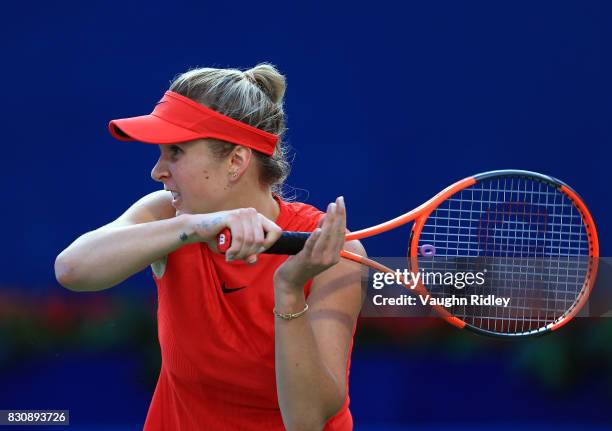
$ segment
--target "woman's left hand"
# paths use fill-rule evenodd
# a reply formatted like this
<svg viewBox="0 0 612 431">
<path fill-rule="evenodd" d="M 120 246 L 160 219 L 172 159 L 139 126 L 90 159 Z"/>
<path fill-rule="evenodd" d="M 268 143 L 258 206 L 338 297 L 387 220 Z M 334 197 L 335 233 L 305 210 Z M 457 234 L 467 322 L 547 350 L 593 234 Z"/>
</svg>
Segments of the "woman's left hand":
<svg viewBox="0 0 612 431">
<path fill-rule="evenodd" d="M 305 243 L 304 247 L 297 255 L 289 257 L 277 270 L 274 276 L 275 286 L 289 287 L 291 289 L 302 290 L 307 281 L 338 263 L 340 259 L 340 252 L 343 248 L 345 242 L 346 228 L 346 211 L 343 196 L 337 198 L 335 202 L 328 205 L 326 213 L 319 222 L 318 226 Z"/>
</svg>

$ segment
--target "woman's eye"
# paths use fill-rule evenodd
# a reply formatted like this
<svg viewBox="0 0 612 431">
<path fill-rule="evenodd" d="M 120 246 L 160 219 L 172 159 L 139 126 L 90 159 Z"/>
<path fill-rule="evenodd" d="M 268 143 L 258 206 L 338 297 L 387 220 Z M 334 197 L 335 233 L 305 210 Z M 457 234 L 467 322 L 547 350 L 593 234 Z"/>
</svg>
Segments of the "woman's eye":
<svg viewBox="0 0 612 431">
<path fill-rule="evenodd" d="M 174 145 L 170 146 L 170 151 L 172 155 L 176 155 L 180 153 L 182 150 L 177 146 Z"/>
</svg>

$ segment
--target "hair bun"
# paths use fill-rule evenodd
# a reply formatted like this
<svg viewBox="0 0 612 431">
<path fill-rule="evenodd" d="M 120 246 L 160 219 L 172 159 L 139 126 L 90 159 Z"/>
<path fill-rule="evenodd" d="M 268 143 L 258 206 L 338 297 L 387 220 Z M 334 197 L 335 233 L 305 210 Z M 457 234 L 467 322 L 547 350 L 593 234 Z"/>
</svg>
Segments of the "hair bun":
<svg viewBox="0 0 612 431">
<path fill-rule="evenodd" d="M 286 89 L 286 81 L 284 76 L 278 71 L 274 65 L 267 63 L 261 63 L 243 73 L 252 82 L 256 84 L 270 99 L 274 103 L 281 103 Z"/>
</svg>

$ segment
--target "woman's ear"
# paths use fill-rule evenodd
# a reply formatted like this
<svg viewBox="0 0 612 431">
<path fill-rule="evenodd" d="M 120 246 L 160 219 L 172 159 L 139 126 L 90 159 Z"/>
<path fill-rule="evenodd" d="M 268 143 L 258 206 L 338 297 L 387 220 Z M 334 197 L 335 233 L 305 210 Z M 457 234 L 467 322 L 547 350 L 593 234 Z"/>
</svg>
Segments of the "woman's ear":
<svg viewBox="0 0 612 431">
<path fill-rule="evenodd" d="M 249 166 L 251 162 L 253 156 L 252 151 L 250 148 L 239 145 L 236 145 L 229 158 L 229 162 L 228 171 L 230 180 L 234 181 L 238 179 L 245 173 Z"/>
</svg>

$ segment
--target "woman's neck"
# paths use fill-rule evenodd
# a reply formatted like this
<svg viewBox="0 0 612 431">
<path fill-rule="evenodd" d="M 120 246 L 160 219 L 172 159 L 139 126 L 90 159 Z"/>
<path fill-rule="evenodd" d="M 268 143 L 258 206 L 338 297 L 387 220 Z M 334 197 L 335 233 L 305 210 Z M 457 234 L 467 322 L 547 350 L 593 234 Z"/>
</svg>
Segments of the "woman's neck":
<svg viewBox="0 0 612 431">
<path fill-rule="evenodd" d="M 276 221 L 280 213 L 279 203 L 274 198 L 268 187 L 267 190 L 260 189 L 256 191 L 242 191 L 236 194 L 234 198 L 228 203 L 228 209 L 245 208 L 253 208 L 271 221 Z"/>
</svg>

